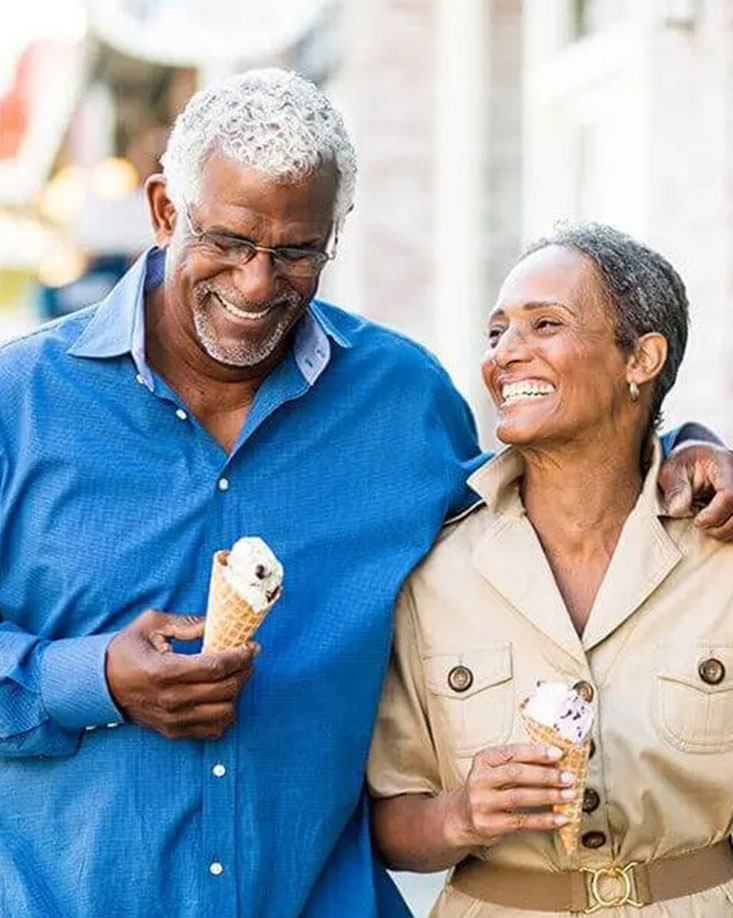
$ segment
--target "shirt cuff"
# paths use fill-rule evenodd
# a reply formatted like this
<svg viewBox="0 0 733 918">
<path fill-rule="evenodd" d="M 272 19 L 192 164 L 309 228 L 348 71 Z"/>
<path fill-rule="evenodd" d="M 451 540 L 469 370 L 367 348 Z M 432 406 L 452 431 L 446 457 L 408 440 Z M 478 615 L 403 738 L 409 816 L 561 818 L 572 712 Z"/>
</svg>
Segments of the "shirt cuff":
<svg viewBox="0 0 733 918">
<path fill-rule="evenodd" d="M 113 635 L 109 634 L 96 635 L 50 641 L 44 651 L 41 662 L 41 694 L 45 709 L 52 719 L 67 730 L 80 730 L 89 726 L 97 726 L 123 722 L 124 718 L 112 699 L 105 677 L 105 663 L 107 648 Z"/>
</svg>

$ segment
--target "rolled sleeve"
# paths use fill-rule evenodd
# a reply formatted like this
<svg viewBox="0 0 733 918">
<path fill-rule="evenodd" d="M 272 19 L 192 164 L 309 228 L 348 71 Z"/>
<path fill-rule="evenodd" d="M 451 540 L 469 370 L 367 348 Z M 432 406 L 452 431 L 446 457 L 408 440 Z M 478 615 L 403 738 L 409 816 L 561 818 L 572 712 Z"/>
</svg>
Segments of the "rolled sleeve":
<svg viewBox="0 0 733 918">
<path fill-rule="evenodd" d="M 408 586 L 403 592 L 396 610 L 395 641 L 389 672 L 384 686 L 370 752 L 367 774 L 370 791 L 374 797 L 388 797 L 411 793 L 418 794 L 437 794 L 441 788 L 439 765 L 429 726 L 424 678 L 412 615 L 412 598 Z"/>
<path fill-rule="evenodd" d="M 124 718 L 112 699 L 105 677 L 105 661 L 107 649 L 113 634 L 97 635 L 51 641 L 45 648 L 41 662 L 41 695 L 45 709 L 52 719 L 67 730 L 80 730 L 89 726 L 96 726 L 122 722 Z"/>
</svg>

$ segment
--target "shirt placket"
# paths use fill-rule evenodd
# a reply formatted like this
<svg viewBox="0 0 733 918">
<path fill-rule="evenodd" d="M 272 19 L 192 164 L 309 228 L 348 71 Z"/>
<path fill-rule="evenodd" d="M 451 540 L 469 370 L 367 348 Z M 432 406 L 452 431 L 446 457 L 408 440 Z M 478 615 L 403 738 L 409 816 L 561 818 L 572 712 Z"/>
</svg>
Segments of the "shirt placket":
<svg viewBox="0 0 733 918">
<path fill-rule="evenodd" d="M 238 918 L 237 901 L 237 858 L 235 824 L 236 802 L 235 796 L 236 754 L 236 724 L 219 740 L 206 743 L 203 759 L 202 863 L 203 887 L 206 891 L 207 903 L 205 914 L 225 918 Z"/>
</svg>

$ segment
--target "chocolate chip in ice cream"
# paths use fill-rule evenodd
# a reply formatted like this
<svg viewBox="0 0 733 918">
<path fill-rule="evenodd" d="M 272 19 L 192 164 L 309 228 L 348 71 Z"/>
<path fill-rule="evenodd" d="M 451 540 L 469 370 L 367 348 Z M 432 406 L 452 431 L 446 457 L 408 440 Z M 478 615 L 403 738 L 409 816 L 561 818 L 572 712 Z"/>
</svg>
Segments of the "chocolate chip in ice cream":
<svg viewBox="0 0 733 918">
<path fill-rule="evenodd" d="M 255 570 L 255 574 L 257 578 L 261 580 L 265 579 L 267 572 L 265 566 L 262 564 L 257 564 Z"/>
</svg>

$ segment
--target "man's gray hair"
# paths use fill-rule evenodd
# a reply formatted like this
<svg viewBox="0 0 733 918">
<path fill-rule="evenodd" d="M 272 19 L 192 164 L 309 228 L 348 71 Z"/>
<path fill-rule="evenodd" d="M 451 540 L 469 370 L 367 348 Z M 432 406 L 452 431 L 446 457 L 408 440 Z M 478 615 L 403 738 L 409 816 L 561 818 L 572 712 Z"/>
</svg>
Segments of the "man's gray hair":
<svg viewBox="0 0 733 918">
<path fill-rule="evenodd" d="M 161 160 L 170 198 L 179 208 L 183 201 L 196 201 L 202 168 L 208 156 L 215 152 L 282 180 L 297 182 L 317 171 L 323 164 L 330 162 L 336 167 L 338 182 L 333 218 L 340 222 L 352 207 L 356 180 L 356 154 L 340 114 L 315 84 L 293 72 L 276 68 L 266 68 L 244 72 L 216 82 L 193 95 L 176 120 Z"/>
<path fill-rule="evenodd" d="M 667 359 L 656 381 L 649 424 L 656 428 L 661 421 L 661 404 L 675 381 L 686 348 L 689 320 L 689 306 L 685 286 L 679 274 L 663 256 L 624 233 L 606 225 L 588 222 L 559 226 L 553 235 L 541 239 L 529 246 L 522 257 L 550 245 L 574 248 L 589 258 L 597 270 L 615 325 L 617 343 L 625 354 L 630 353 L 640 337 L 648 333 L 659 333 L 666 338 L 668 346 Z"/>
</svg>

